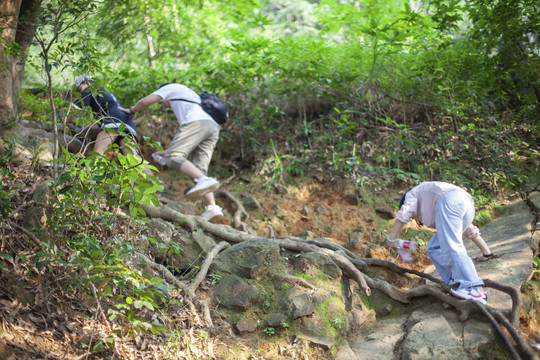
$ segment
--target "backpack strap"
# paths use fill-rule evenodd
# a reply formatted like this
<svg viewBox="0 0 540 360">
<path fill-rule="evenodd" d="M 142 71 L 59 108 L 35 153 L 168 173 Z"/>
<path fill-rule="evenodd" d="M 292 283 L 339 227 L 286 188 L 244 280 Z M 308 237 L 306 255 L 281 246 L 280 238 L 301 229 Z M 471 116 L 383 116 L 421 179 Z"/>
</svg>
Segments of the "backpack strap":
<svg viewBox="0 0 540 360">
<path fill-rule="evenodd" d="M 191 103 L 200 105 L 202 104 L 198 102 L 185 99 L 177 98 L 179 99 L 169 99 L 169 101 L 182 101 Z"/>
</svg>

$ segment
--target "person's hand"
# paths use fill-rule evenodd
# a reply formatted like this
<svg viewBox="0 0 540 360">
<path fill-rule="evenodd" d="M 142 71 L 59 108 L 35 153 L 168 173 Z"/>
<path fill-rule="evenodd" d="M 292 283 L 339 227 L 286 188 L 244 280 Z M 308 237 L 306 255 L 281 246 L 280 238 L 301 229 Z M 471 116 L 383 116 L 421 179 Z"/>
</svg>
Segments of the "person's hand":
<svg viewBox="0 0 540 360">
<path fill-rule="evenodd" d="M 396 251 L 401 258 L 403 262 L 408 264 L 412 262 L 413 260 L 413 259 L 412 255 L 408 253 L 405 249 L 401 248 L 397 248 Z"/>
<path fill-rule="evenodd" d="M 390 237 L 387 237 L 386 245 L 395 249 L 398 249 L 402 248 L 412 250 L 416 250 L 418 246 L 417 242 L 411 240 L 407 240 L 398 238 L 391 240 Z"/>
<path fill-rule="evenodd" d="M 124 112 L 130 115 L 131 115 L 131 113 L 130 109 L 127 109 L 121 106 L 118 106 L 118 110 L 119 109 Z"/>
</svg>

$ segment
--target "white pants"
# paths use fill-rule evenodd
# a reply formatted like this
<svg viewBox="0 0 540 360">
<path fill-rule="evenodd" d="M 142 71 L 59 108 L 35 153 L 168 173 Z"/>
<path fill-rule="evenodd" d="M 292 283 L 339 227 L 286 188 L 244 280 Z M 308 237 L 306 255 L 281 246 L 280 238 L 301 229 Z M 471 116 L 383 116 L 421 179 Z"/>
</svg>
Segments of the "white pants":
<svg viewBox="0 0 540 360">
<path fill-rule="evenodd" d="M 475 214 L 474 203 L 469 194 L 462 190 L 454 190 L 444 194 L 437 203 L 435 212 L 436 218 L 436 228 L 437 232 L 429 241 L 427 247 L 427 253 L 437 270 L 443 281 L 449 284 L 452 278 L 454 283 L 459 283 L 459 289 L 465 289 L 474 286 L 484 286 L 483 281 L 479 278 L 472 260 L 467 254 L 466 248 L 463 243 L 462 235 L 465 230 L 472 223 Z"/>
</svg>

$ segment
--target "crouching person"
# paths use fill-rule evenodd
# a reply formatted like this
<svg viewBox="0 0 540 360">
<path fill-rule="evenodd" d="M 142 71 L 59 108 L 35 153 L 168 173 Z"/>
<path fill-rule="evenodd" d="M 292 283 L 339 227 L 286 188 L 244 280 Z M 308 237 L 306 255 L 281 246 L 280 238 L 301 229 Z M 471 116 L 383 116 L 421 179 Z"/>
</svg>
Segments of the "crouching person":
<svg viewBox="0 0 540 360">
<path fill-rule="evenodd" d="M 478 228 L 472 224 L 475 214 L 474 200 L 466 191 L 459 187 L 448 183 L 432 181 L 434 182 L 424 182 L 406 192 L 400 202 L 400 207 L 386 244 L 395 249 L 405 262 L 412 262 L 412 257 L 406 249 L 413 250 L 414 246 L 413 242 L 397 238 L 403 225 L 411 220 L 415 219 L 430 228 L 437 230 L 436 234 L 431 238 L 427 245 L 427 252 L 443 281 L 451 287 L 452 294 L 463 299 L 471 299 L 487 306 L 487 294 L 483 289 L 484 282 L 479 278 L 473 262 L 469 256 L 463 242 L 463 236 L 469 237 L 484 252 L 491 256 L 489 249 L 479 234 Z"/>
</svg>

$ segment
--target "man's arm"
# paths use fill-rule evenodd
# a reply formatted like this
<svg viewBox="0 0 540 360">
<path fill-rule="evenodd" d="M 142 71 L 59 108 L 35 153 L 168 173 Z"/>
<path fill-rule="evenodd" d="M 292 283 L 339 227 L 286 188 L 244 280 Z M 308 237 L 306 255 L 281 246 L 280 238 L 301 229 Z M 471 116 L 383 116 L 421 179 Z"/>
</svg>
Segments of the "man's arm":
<svg viewBox="0 0 540 360">
<path fill-rule="evenodd" d="M 160 96 L 155 94 L 151 94 L 139 100 L 134 106 L 130 107 L 128 111 L 125 111 L 133 115 L 135 113 L 143 110 L 149 106 L 153 104 L 162 100 L 163 98 Z M 123 109 L 124 111 L 127 109 Z"/>
</svg>

